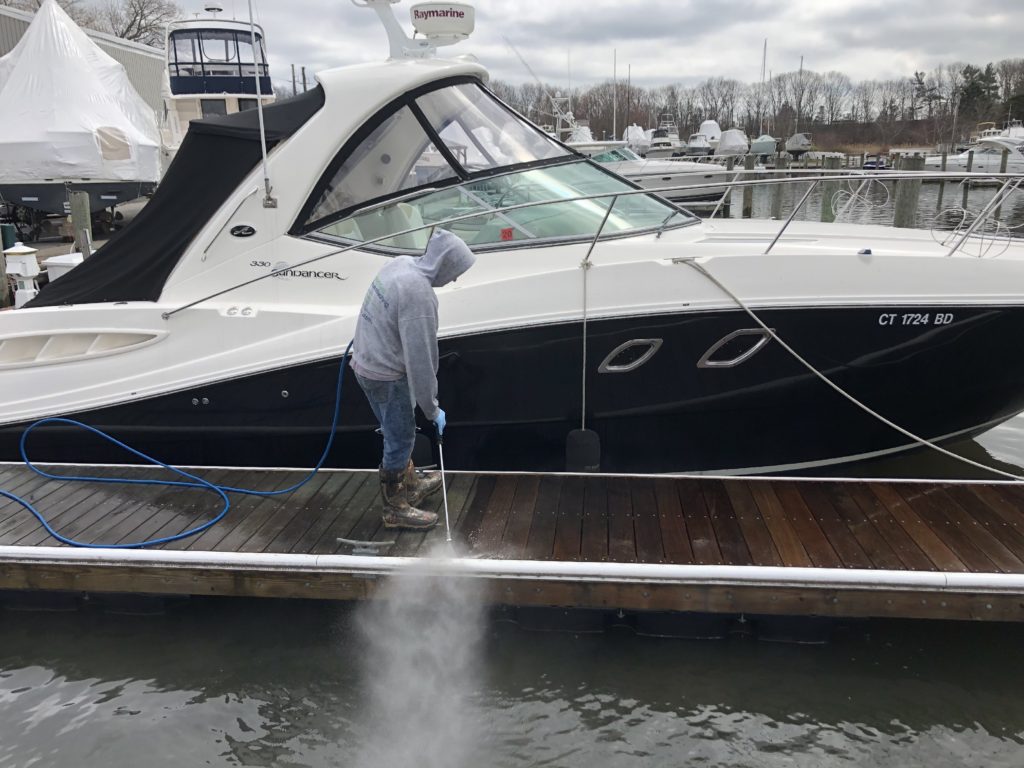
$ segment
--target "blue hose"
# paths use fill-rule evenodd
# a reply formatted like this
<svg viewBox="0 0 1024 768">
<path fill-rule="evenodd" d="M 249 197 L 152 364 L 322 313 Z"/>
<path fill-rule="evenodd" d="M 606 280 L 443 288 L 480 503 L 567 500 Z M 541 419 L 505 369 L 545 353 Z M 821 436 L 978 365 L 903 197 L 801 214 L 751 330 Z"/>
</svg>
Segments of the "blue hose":
<svg viewBox="0 0 1024 768">
<path fill-rule="evenodd" d="M 353 345 L 350 341 L 339 363 L 334 410 L 329 436 L 318 462 L 306 477 L 288 488 L 274 491 L 262 491 L 213 484 L 200 477 L 147 455 L 92 426 L 75 420 L 55 417 L 38 420 L 25 429 L 20 438 L 20 453 L 26 466 L 40 476 L 55 480 L 194 488 L 209 490 L 219 495 L 224 503 L 221 511 L 210 521 L 176 535 L 125 544 L 97 544 L 82 542 L 63 536 L 54 530 L 40 512 L 28 501 L 1 489 L 0 495 L 21 505 L 36 517 L 50 536 L 67 545 L 85 548 L 134 549 L 168 543 L 201 533 L 222 520 L 232 506 L 227 493 L 266 497 L 278 496 L 293 492 L 310 481 L 324 465 L 332 446 L 340 414 L 345 368 Z M 35 429 L 52 424 L 60 424 L 85 429 L 151 464 L 168 470 L 187 480 L 154 480 L 64 475 L 52 474 L 36 466 L 27 455 L 26 440 Z"/>
</svg>

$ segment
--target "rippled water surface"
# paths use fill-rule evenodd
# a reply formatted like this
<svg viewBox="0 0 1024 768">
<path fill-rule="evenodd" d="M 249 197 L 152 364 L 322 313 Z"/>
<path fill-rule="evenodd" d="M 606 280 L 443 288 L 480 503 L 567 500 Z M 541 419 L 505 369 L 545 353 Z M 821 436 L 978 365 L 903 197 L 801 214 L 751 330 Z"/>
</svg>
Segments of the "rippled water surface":
<svg viewBox="0 0 1024 768">
<path fill-rule="evenodd" d="M 1024 765 L 1024 672 L 1019 662 L 1024 633 L 1018 626 L 914 623 L 857 623 L 837 627 L 830 644 L 815 646 L 771 643 L 743 635 L 712 641 L 654 639 L 615 629 L 593 635 L 532 632 L 491 618 L 485 622 L 478 671 L 450 681 L 466 691 L 468 703 L 452 713 L 465 758 L 454 762 L 429 753 L 410 765 L 487 766 L 624 766 L 647 765 L 746 766 L 1015 766 Z M 445 716 L 445 694 L 417 703 L 400 716 L 367 717 L 374 680 L 388 679 L 387 661 L 374 653 L 367 668 L 367 641 L 350 609 L 330 604 L 205 600 L 180 602 L 153 616 L 115 615 L 97 609 L 64 613 L 0 612 L 0 766 L 351 766 L 369 745 L 411 738 L 433 751 L 414 719 Z M 433 659 L 446 657 L 444 648 L 424 659 L 423 676 L 436 673 Z M 391 679 L 396 695 L 402 696 L 402 681 Z"/>
</svg>

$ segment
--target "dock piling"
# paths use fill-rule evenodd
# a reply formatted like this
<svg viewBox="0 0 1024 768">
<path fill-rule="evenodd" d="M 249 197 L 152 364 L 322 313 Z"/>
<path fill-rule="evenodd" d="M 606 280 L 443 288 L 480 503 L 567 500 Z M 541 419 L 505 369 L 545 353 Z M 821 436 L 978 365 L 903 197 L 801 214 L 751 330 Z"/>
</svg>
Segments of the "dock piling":
<svg viewBox="0 0 1024 768">
<path fill-rule="evenodd" d="M 91 217 L 89 193 L 81 191 L 71 191 L 69 194 L 70 200 L 72 225 L 75 235 L 76 249 L 87 259 L 91 254 Z"/>
<path fill-rule="evenodd" d="M 747 219 L 752 218 L 753 188 L 748 186 L 743 189 L 742 218 Z M 748 173 L 744 173 L 744 180 L 748 181 L 752 179 L 752 172 L 755 168 L 756 156 L 748 154 L 744 160 L 744 168 Z"/>
<path fill-rule="evenodd" d="M 821 216 L 821 221 L 832 223 L 835 219 L 835 212 L 833 206 L 833 198 L 839 188 L 839 182 L 834 180 L 829 180 L 822 183 Z M 825 170 L 839 170 L 839 157 L 825 157 L 823 163 Z"/>
<path fill-rule="evenodd" d="M 915 226 L 919 199 L 922 182 L 916 179 L 901 179 L 895 182 L 895 202 L 894 227 L 905 228 L 911 228 Z M 922 171 L 924 167 L 924 158 L 916 154 L 912 156 L 905 156 L 901 158 L 901 170 L 908 171 Z"/>
<path fill-rule="evenodd" d="M 782 208 L 783 190 L 785 185 L 780 184 L 776 184 L 772 186 L 771 211 L 771 219 L 782 219 Z M 776 170 L 784 170 L 790 167 L 788 158 L 780 154 L 776 160 Z"/>
</svg>

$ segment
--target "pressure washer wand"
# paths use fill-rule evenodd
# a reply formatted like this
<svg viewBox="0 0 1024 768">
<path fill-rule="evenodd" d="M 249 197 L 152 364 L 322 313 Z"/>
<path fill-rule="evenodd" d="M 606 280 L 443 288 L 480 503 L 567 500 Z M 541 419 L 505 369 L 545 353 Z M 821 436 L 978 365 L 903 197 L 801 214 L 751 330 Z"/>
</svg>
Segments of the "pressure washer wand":
<svg viewBox="0 0 1024 768">
<path fill-rule="evenodd" d="M 449 512 L 446 487 L 443 451 L 443 439 L 441 435 L 438 435 L 438 449 L 439 455 L 444 509 L 446 530 L 446 540 L 449 544 L 452 540 L 449 516 Z"/>
</svg>

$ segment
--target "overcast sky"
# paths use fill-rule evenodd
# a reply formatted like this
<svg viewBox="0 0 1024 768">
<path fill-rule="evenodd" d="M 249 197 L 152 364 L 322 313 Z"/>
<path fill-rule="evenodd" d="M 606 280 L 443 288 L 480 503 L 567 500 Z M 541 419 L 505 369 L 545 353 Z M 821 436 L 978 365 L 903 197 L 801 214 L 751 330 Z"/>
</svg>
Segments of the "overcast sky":
<svg viewBox="0 0 1024 768">
<path fill-rule="evenodd" d="M 531 79 L 503 38 L 507 37 L 544 81 L 555 84 L 591 85 L 612 78 L 613 51 L 617 51 L 618 75 L 624 80 L 630 67 L 633 83 L 648 87 L 675 82 L 693 84 L 713 75 L 754 82 L 760 78 L 763 41 L 768 40 L 767 68 L 773 72 L 796 71 L 803 55 L 805 68 L 820 72 L 839 69 L 856 81 L 910 76 L 915 71 L 957 61 L 977 64 L 1024 56 L 1024 0 L 710 0 L 477 0 L 475 34 L 449 51 L 475 54 L 497 79 L 518 83 Z M 290 80 L 290 64 L 306 65 L 308 72 L 387 57 L 386 37 L 373 12 L 355 7 L 349 0 L 254 0 L 258 17 L 266 31 L 274 80 Z M 247 19 L 247 0 L 222 0 L 228 14 Z M 392 7 L 409 31 L 409 0 Z M 200 9 L 201 0 L 179 0 L 188 12 Z"/>
</svg>

